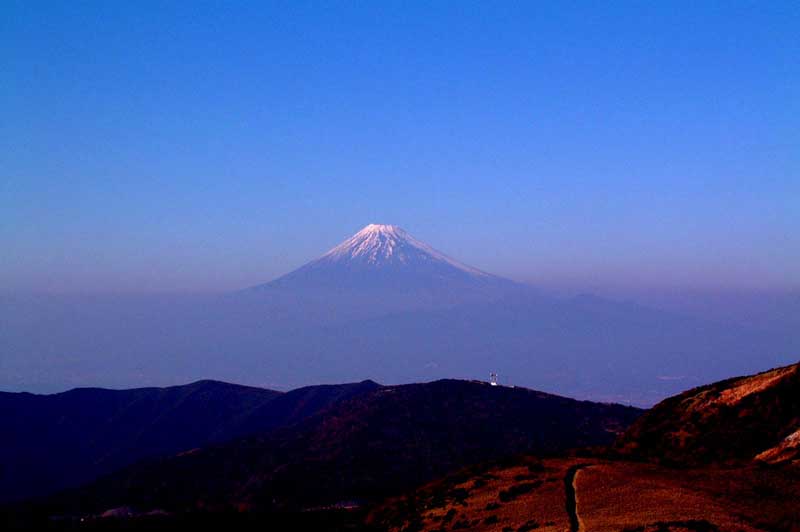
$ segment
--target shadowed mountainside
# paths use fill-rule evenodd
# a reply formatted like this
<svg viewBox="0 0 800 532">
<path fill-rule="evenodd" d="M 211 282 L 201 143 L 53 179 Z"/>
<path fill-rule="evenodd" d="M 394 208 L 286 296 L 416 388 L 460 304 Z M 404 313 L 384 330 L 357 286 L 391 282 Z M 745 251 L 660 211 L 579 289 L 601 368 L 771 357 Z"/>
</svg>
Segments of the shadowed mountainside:
<svg viewBox="0 0 800 532">
<path fill-rule="evenodd" d="M 340 400 L 379 387 L 372 382 L 326 386 L 311 386 L 286 393 L 213 381 L 201 381 L 182 386 L 120 390 L 86 388 L 50 395 L 36 395 L 25 393 L 0 393 L 0 417 L 3 421 L 3 436 L 0 440 L 0 502 L 50 493 L 63 488 L 78 485 L 147 457 L 167 455 L 267 430 L 298 421 Z"/>
<path fill-rule="evenodd" d="M 251 509 L 279 511 L 343 504 L 347 501 L 374 501 L 409 490 L 446 472 L 474 463 L 520 453 L 550 453 L 578 446 L 608 444 L 640 414 L 640 410 L 624 406 L 584 402 L 519 388 L 494 387 L 478 382 L 445 380 L 431 383 L 382 387 L 336 404 L 296 425 L 282 428 L 269 433 L 134 466 L 89 486 L 51 500 L 51 511 L 57 513 L 92 513 L 119 506 L 175 511 Z"/>
</svg>

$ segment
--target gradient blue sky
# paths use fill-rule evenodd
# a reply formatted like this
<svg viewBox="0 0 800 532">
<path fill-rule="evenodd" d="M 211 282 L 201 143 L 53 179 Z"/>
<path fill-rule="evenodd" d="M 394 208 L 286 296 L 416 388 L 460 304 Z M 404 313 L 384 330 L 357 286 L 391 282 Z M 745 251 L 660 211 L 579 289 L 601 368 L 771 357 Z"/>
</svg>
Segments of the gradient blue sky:
<svg viewBox="0 0 800 532">
<path fill-rule="evenodd" d="M 418 2 L 170 2 L 3 2 L 0 10 L 0 292 L 224 291 L 262 282 L 302 264 L 370 222 L 398 224 L 439 249 L 483 269 L 522 280 L 575 287 L 656 285 L 756 289 L 800 288 L 800 8 L 799 2 Z"/>
</svg>

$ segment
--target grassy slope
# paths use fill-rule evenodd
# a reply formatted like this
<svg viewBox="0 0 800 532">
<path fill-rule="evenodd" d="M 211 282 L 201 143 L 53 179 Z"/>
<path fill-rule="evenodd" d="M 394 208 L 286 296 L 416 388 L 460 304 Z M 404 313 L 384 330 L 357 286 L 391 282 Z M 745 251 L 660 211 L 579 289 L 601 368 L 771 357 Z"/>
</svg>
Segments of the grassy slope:
<svg viewBox="0 0 800 532">
<path fill-rule="evenodd" d="M 394 500 L 372 514 L 373 521 L 394 531 L 429 530 L 523 531 L 527 529 L 551 532 L 570 530 L 563 479 L 569 467 L 580 464 L 591 464 L 576 475 L 577 508 L 582 530 L 601 532 L 695 531 L 699 532 L 752 531 L 758 530 L 795 531 L 800 527 L 800 507 L 796 503 L 800 494 L 800 471 L 795 468 L 749 467 L 728 469 L 712 468 L 675 470 L 657 465 L 581 458 L 547 459 L 538 466 L 536 460 L 528 458 L 511 465 L 463 472 L 425 486 L 414 494 Z M 531 489 L 514 497 L 514 491 L 524 491 L 532 485 Z"/>
</svg>

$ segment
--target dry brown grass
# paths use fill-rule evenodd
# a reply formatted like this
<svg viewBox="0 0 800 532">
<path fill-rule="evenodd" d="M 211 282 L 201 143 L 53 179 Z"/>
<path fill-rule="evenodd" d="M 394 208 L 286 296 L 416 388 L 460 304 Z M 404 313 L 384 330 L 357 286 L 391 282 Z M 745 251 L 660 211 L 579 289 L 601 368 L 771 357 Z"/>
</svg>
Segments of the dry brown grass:
<svg viewBox="0 0 800 532">
<path fill-rule="evenodd" d="M 514 467 L 489 473 L 496 478 L 487 478 L 475 488 L 475 481 L 471 480 L 456 487 L 468 490 L 469 495 L 463 500 L 466 505 L 458 504 L 451 504 L 443 508 L 433 509 L 423 514 L 424 530 L 436 530 L 440 528 L 448 512 L 455 512 L 449 520 L 451 529 L 458 529 L 462 525 L 464 530 L 502 530 L 509 527 L 515 531 L 527 524 L 539 526 L 535 529 L 547 532 L 560 532 L 568 528 L 564 506 L 563 476 L 565 469 L 558 464 L 550 464 L 545 471 L 533 474 L 525 467 Z M 501 498 L 501 492 L 512 494 L 512 488 L 525 484 L 538 484 L 531 491 L 509 499 L 510 495 Z"/>
<path fill-rule="evenodd" d="M 747 396 L 764 390 L 774 385 L 779 381 L 795 373 L 797 369 L 794 365 L 789 367 L 779 368 L 760 374 L 744 378 L 740 380 L 733 386 L 723 391 L 715 401 L 727 405 L 732 405 L 737 403 Z"/>
<path fill-rule="evenodd" d="M 580 471 L 576 480 L 578 511 L 586 530 L 594 532 L 613 532 L 666 522 L 706 521 L 724 531 L 756 531 L 755 527 L 738 515 L 738 509 L 728 500 L 705 489 L 694 480 L 692 475 L 684 471 L 676 471 L 645 464 L 605 463 Z"/>
<path fill-rule="evenodd" d="M 581 459 L 551 459 L 543 462 L 543 471 L 531 471 L 524 465 L 494 469 L 454 483 L 428 486 L 419 492 L 414 507 L 417 512 L 407 514 L 390 529 L 397 531 L 426 530 L 525 531 L 565 532 L 569 530 L 564 484 L 564 478 L 569 467 L 579 464 L 592 464 L 576 474 L 577 509 L 582 531 L 593 532 L 709 531 L 730 532 L 753 532 L 758 530 L 800 532 L 800 471 L 792 468 L 751 467 L 734 469 L 711 468 L 688 470 L 675 470 L 652 464 Z M 514 486 L 525 493 L 514 496 Z"/>
<path fill-rule="evenodd" d="M 447 491 L 460 490 L 465 496 L 460 500 L 450 500 L 442 506 L 428 508 L 420 512 L 420 528 L 411 527 L 410 529 L 430 531 L 439 530 L 501 531 L 518 531 L 533 530 L 544 532 L 563 532 L 569 529 L 569 523 L 565 508 L 565 496 L 563 479 L 567 469 L 575 460 L 548 460 L 542 470 L 524 465 L 492 469 L 483 474 L 449 487 Z M 411 523 L 407 521 L 391 530 L 404 530 Z"/>
</svg>

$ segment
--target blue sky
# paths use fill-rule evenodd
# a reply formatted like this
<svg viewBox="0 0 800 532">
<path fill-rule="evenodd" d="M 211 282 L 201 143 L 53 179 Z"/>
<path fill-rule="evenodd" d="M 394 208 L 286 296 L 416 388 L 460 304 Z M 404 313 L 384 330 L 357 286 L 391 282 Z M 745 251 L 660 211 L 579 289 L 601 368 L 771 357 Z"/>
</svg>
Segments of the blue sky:
<svg viewBox="0 0 800 532">
<path fill-rule="evenodd" d="M 6 2 L 0 6 L 0 117 L 0 292 L 221 291 L 263 282 L 304 263 L 370 222 L 399 224 L 429 244 L 481 269 L 545 285 L 585 287 L 658 285 L 747 289 L 796 289 L 800 287 L 800 6 L 798 2 L 551 2 L 371 2 L 207 2 Z"/>
</svg>

